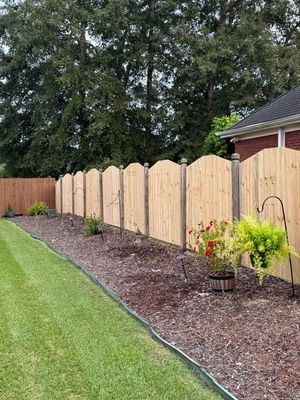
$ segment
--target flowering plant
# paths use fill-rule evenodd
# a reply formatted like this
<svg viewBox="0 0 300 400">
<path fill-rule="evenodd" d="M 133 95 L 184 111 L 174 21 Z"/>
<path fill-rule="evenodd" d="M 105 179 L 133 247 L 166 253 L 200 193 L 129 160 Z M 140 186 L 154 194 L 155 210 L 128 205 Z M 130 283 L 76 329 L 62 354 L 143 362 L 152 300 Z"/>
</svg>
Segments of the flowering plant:
<svg viewBox="0 0 300 400">
<path fill-rule="evenodd" d="M 194 236 L 194 243 L 189 245 L 190 249 L 202 256 L 206 258 L 208 266 L 212 269 L 213 273 L 217 275 L 225 275 L 232 272 L 236 269 L 240 253 L 236 233 L 236 224 L 231 222 L 213 220 L 206 226 L 202 222 L 198 225 L 198 229 L 193 229 L 188 232 Z"/>
</svg>

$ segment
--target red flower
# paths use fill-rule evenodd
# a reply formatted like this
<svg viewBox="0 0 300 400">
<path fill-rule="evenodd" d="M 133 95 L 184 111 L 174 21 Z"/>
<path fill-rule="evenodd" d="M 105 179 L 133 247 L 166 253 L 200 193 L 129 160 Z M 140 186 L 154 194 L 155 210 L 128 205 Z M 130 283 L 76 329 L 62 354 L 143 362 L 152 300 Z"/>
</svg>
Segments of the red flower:
<svg viewBox="0 0 300 400">
<path fill-rule="evenodd" d="M 225 225 L 229 224 L 227 223 L 229 222 L 224 220 L 223 222 Z"/>
<path fill-rule="evenodd" d="M 209 241 L 208 243 L 208 247 L 211 247 L 211 249 L 214 245 L 213 241 Z"/>
<path fill-rule="evenodd" d="M 206 227 L 206 231 L 208 231 L 212 228 L 211 227 L 210 225 Z"/>
<path fill-rule="evenodd" d="M 212 253 L 210 252 L 212 251 L 206 251 L 205 255 L 208 257 L 210 257 Z"/>
<path fill-rule="evenodd" d="M 196 247 L 194 247 L 193 250 L 193 252 L 196 252 Z"/>
<path fill-rule="evenodd" d="M 210 224 L 211 227 L 213 225 L 213 221 L 211 219 Z"/>
</svg>

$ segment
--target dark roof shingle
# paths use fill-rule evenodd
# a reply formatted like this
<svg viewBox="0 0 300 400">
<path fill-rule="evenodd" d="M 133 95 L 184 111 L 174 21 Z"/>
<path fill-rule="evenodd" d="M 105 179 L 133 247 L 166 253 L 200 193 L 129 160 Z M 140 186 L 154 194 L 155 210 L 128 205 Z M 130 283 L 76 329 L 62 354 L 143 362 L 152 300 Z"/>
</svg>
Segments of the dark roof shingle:
<svg viewBox="0 0 300 400">
<path fill-rule="evenodd" d="M 274 121 L 280 119 L 290 117 L 294 115 L 300 114 L 300 84 L 280 96 L 259 109 L 255 111 L 247 117 L 233 126 L 228 130 L 232 131 L 244 127 L 261 123 Z"/>
</svg>

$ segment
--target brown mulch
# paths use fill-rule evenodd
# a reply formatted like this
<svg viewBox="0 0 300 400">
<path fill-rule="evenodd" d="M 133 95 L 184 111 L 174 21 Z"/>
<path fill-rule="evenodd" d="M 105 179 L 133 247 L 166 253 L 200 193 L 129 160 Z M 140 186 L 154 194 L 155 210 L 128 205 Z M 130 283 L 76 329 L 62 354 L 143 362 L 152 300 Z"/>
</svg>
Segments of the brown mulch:
<svg viewBox="0 0 300 400">
<path fill-rule="evenodd" d="M 126 231 L 121 238 L 119 229 L 109 226 L 104 226 L 104 242 L 99 235 L 87 239 L 83 233 L 83 220 L 78 217 L 72 217 L 73 227 L 69 216 L 51 218 L 41 217 L 19 217 L 15 219 L 18 224 L 49 243 L 58 250 L 67 254 L 111 288 L 133 309 L 148 321 L 161 336 L 181 349 L 198 362 L 216 379 L 239 399 L 254 400 L 300 400 L 300 287 L 296 286 L 297 298 L 291 298 L 291 285 L 275 277 L 266 277 L 263 286 L 259 289 L 256 277 L 252 270 L 242 267 L 238 273 L 237 287 L 233 292 L 218 294 L 211 292 L 207 278 L 208 270 L 192 255 L 188 255 L 186 260 L 188 279 L 186 283 L 180 265 L 176 259 L 180 252 L 177 247 L 161 243 Z"/>
</svg>

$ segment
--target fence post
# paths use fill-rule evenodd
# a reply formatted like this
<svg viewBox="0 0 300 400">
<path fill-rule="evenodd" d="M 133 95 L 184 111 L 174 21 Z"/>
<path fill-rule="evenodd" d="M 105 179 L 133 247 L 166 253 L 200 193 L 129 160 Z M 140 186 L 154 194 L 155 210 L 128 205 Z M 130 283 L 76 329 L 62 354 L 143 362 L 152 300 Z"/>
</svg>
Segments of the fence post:
<svg viewBox="0 0 300 400">
<path fill-rule="evenodd" d="M 124 228 L 124 169 L 123 165 L 120 165 L 119 170 L 119 176 L 120 182 L 119 186 L 120 188 L 119 197 L 119 201 L 120 219 L 120 226 L 121 232 Z"/>
<path fill-rule="evenodd" d="M 60 175 L 60 179 L 59 177 L 60 183 L 60 212 L 62 216 L 63 213 L 63 175 Z"/>
<path fill-rule="evenodd" d="M 104 215 L 103 198 L 103 171 L 101 168 L 99 171 L 99 193 L 100 211 L 100 218 L 103 223 L 104 221 Z"/>
<path fill-rule="evenodd" d="M 186 251 L 186 177 L 187 159 L 183 158 L 180 161 L 180 243 L 182 251 Z"/>
<path fill-rule="evenodd" d="M 76 214 L 75 213 L 75 201 L 74 186 L 74 173 L 72 173 L 71 176 L 71 186 L 72 194 L 71 192 L 72 198 L 72 215 Z"/>
<path fill-rule="evenodd" d="M 232 212 L 233 220 L 238 219 L 239 221 L 240 217 L 240 181 L 239 177 L 240 173 L 239 174 L 240 166 L 240 156 L 238 153 L 234 153 L 231 157 L 232 171 Z"/>
<path fill-rule="evenodd" d="M 84 169 L 83 174 L 83 203 L 84 207 L 83 212 L 83 217 L 86 218 L 86 172 Z"/>
<path fill-rule="evenodd" d="M 149 163 L 144 163 L 144 234 L 147 238 L 149 235 Z"/>
</svg>

